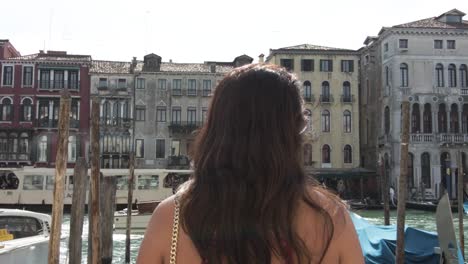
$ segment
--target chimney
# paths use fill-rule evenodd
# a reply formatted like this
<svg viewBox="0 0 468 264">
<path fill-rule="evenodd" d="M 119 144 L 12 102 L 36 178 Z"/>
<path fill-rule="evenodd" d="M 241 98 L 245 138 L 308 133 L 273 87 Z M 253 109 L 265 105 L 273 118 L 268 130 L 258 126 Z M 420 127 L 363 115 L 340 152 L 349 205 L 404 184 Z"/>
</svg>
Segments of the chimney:
<svg viewBox="0 0 468 264">
<path fill-rule="evenodd" d="M 214 63 L 210 65 L 210 72 L 212 73 L 216 73 L 216 63 L 215 65 Z"/>
<path fill-rule="evenodd" d="M 137 61 L 136 57 L 133 57 L 130 67 L 130 73 L 134 73 L 135 69 L 137 65 Z"/>
<path fill-rule="evenodd" d="M 172 63 L 172 59 L 169 59 L 169 63 Z"/>
<path fill-rule="evenodd" d="M 44 50 L 39 50 L 39 54 L 44 54 Z"/>
<path fill-rule="evenodd" d="M 263 53 L 259 55 L 259 63 L 264 63 L 264 54 Z"/>
</svg>

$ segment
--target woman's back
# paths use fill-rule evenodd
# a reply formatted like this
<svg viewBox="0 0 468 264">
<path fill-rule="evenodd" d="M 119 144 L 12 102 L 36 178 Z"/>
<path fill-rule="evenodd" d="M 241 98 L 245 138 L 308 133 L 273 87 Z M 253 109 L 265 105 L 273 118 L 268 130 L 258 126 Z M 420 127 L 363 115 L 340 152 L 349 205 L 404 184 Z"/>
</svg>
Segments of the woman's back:
<svg viewBox="0 0 468 264">
<path fill-rule="evenodd" d="M 348 263 L 353 264 L 364 263 L 364 261 L 358 239 L 348 212 L 344 205 L 335 200 L 328 197 L 314 189 L 319 187 L 309 188 L 310 197 L 322 204 L 324 209 L 328 212 L 333 220 L 334 232 L 333 236 L 323 258 L 321 263 Z M 169 263 L 172 235 L 173 218 L 175 205 L 174 195 L 161 203 L 155 211 L 149 224 L 138 258 L 137 263 Z M 326 233 L 327 223 L 322 214 L 315 209 L 310 207 L 305 201 L 298 201 L 298 211 L 295 223 L 295 229 L 298 234 L 314 257 L 310 263 L 319 263 L 319 259 L 327 246 L 327 242 Z M 176 263 L 203 263 L 202 259 L 199 254 L 191 239 L 183 229 L 179 228 L 177 240 L 177 255 Z M 289 263 L 288 259 L 279 257 L 273 254 L 271 264 L 282 264 Z"/>
</svg>

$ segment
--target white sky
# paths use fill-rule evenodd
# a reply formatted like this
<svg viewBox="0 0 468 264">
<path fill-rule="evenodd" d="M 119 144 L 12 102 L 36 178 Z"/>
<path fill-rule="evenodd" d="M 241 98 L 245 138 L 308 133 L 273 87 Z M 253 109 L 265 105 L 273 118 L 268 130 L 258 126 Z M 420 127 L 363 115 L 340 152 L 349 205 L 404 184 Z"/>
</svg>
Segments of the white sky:
<svg viewBox="0 0 468 264">
<path fill-rule="evenodd" d="M 360 48 L 366 36 L 377 35 L 381 27 L 396 25 L 439 15 L 454 8 L 468 14 L 468 0 L 462 0 L 386 0 L 358 0 L 350 1 L 326 0 L 322 1 L 304 0 L 236 0 L 232 1 L 214 0 L 80 0 L 76 1 L 64 0 L 17 0 L 2 2 L 0 6 L 0 39 L 9 39 L 22 55 L 37 53 L 39 49 L 65 50 L 72 54 L 89 54 L 95 59 L 130 61 L 133 56 L 142 59 L 145 54 L 155 53 L 161 56 L 165 62 L 171 59 L 176 62 L 231 61 L 238 55 L 246 54 L 257 60 L 260 53 L 268 54 L 270 48 L 279 48 L 307 43 L 317 45 L 355 49 Z M 463 19 L 468 20 L 468 15 Z"/>
</svg>

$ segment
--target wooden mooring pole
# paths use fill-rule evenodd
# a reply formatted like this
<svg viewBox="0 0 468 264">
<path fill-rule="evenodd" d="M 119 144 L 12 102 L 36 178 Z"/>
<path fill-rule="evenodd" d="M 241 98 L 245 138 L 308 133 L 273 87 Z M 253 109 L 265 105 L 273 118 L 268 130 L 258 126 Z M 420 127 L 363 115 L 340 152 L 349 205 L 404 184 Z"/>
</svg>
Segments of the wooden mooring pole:
<svg viewBox="0 0 468 264">
<path fill-rule="evenodd" d="M 115 207 L 116 193 L 116 177 L 102 177 L 101 180 L 100 205 L 101 203 L 101 248 L 102 252 L 101 263 L 104 264 L 112 264 L 113 248 L 113 228 Z"/>
<path fill-rule="evenodd" d="M 87 184 L 87 164 L 84 157 L 79 157 L 76 162 L 74 171 L 73 182 L 73 192 L 71 209 L 70 226 L 69 249 L 69 263 L 73 264 L 76 263 L 81 263 L 82 251 L 82 235 L 84 218 L 85 204 Z"/>
<path fill-rule="evenodd" d="M 381 187 L 383 199 L 384 219 L 384 225 L 390 225 L 390 218 L 389 197 L 389 190 L 388 177 L 386 173 L 386 162 L 383 157 L 380 157 L 381 161 L 380 163 L 381 177 Z"/>
<path fill-rule="evenodd" d="M 131 221 L 131 217 L 133 201 L 133 193 L 134 179 L 135 157 L 135 153 L 132 151 L 130 154 L 129 174 L 128 185 L 128 195 L 127 212 L 126 233 L 126 237 L 125 258 L 125 263 L 130 263 L 130 245 Z"/>
<path fill-rule="evenodd" d="M 48 254 L 48 264 L 58 264 L 60 259 L 60 247 L 61 229 L 63 214 L 63 205 L 64 193 L 65 177 L 67 165 L 68 153 L 69 120 L 70 106 L 70 96 L 67 90 L 64 90 L 61 95 L 59 115 L 58 134 L 57 144 L 56 161 L 55 172 L 54 195 L 52 213 L 51 235 L 50 238 Z"/>
<path fill-rule="evenodd" d="M 404 264 L 405 254 L 404 234 L 405 220 L 406 201 L 407 185 L 408 163 L 409 133 L 409 101 L 405 100 L 402 103 L 402 121 L 400 161 L 400 172 L 398 188 L 398 194 L 397 217 L 397 237 L 396 260 L 396 264 Z"/>
<path fill-rule="evenodd" d="M 101 233 L 100 218 L 100 197 L 99 193 L 100 185 L 100 166 L 99 157 L 100 153 L 99 144 L 99 103 L 97 98 L 93 98 L 92 101 L 91 128 L 91 162 L 90 197 L 89 199 L 91 207 L 89 210 L 90 214 L 89 227 L 90 225 L 91 249 L 91 255 L 88 263 L 94 264 L 98 264 L 101 260 L 100 237 Z"/>
<path fill-rule="evenodd" d="M 457 159 L 458 165 L 458 172 L 457 187 L 458 209 L 459 231 L 460 248 L 462 253 L 463 257 L 465 257 L 464 250 L 464 234 L 463 219 L 464 215 L 463 204 L 464 189 L 463 191 L 464 181 L 464 171 L 462 153 L 461 151 L 458 151 Z"/>
</svg>

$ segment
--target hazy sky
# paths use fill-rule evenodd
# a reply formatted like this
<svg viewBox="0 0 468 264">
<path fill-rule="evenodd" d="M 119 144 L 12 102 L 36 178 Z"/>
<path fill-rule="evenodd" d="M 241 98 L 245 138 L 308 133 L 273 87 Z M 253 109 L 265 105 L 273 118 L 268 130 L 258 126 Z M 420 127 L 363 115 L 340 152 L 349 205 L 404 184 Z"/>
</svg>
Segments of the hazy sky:
<svg viewBox="0 0 468 264">
<path fill-rule="evenodd" d="M 176 62 L 231 61 L 238 55 L 246 54 L 257 60 L 260 53 L 268 54 L 270 48 L 278 48 L 306 43 L 331 47 L 359 49 L 367 35 L 377 35 L 382 26 L 390 26 L 439 15 L 454 8 L 468 13 L 468 1 L 400 0 L 377 1 L 365 0 L 344 1 L 332 0 L 317 1 L 309 0 L 237 0 L 233 1 L 211 0 L 82 0 L 75 1 L 62 0 L 16 0 L 3 2 L 0 6 L 0 39 L 9 39 L 23 55 L 37 53 L 39 49 L 66 50 L 70 53 L 92 55 L 93 59 L 118 60 L 129 61 L 134 56 L 141 60 L 145 54 L 155 53 L 161 56 L 164 62 L 170 59 Z M 468 21 L 468 15 L 464 19 Z"/>
</svg>

